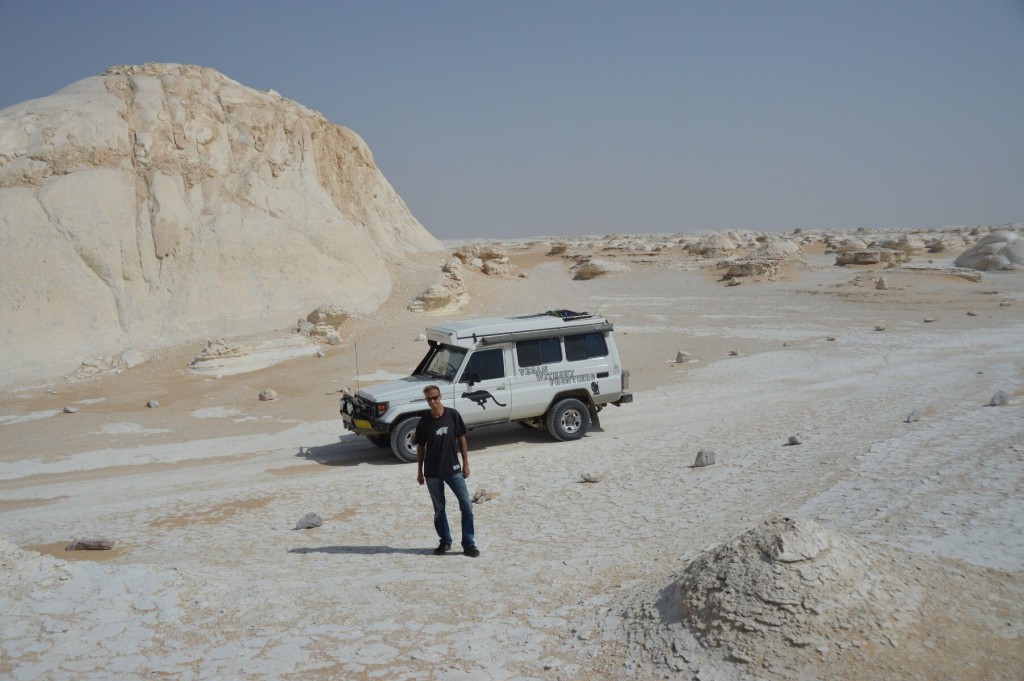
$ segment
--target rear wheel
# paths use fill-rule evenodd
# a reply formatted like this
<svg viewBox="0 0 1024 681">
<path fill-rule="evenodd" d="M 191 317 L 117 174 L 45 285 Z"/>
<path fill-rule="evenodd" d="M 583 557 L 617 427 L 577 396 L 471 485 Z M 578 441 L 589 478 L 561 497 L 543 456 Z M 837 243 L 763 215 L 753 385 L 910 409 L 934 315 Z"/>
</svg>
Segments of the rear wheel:
<svg viewBox="0 0 1024 681">
<path fill-rule="evenodd" d="M 390 442 L 391 440 L 390 435 L 384 434 L 380 435 L 367 436 L 368 440 L 379 447 L 386 448 L 390 447 Z"/>
<path fill-rule="evenodd" d="M 408 463 L 417 461 L 416 445 L 414 443 L 415 430 L 421 417 L 415 416 L 406 419 L 398 423 L 391 431 L 389 444 L 393 453 L 400 461 Z"/>
<path fill-rule="evenodd" d="M 569 441 L 581 438 L 588 432 L 591 424 L 591 419 L 588 407 L 578 399 L 570 398 L 558 401 L 547 415 L 546 423 L 549 433 L 556 439 L 562 441 Z"/>
</svg>

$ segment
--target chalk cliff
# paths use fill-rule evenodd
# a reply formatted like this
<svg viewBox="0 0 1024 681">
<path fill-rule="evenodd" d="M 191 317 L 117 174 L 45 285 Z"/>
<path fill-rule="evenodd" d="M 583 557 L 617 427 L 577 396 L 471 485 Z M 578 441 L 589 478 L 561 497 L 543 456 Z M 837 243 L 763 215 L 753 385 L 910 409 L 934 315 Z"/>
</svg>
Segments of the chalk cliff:
<svg viewBox="0 0 1024 681">
<path fill-rule="evenodd" d="M 0 337 L 6 350 L 0 357 L 0 384 L 61 373 L 90 357 L 210 335 L 231 334 L 282 327 L 324 303 L 356 314 L 373 310 L 391 293 L 388 266 L 413 252 L 440 249 L 442 245 L 420 225 L 374 163 L 370 150 L 357 134 L 276 93 L 250 89 L 209 68 L 172 64 L 115 67 L 44 97 L 0 110 Z"/>
</svg>

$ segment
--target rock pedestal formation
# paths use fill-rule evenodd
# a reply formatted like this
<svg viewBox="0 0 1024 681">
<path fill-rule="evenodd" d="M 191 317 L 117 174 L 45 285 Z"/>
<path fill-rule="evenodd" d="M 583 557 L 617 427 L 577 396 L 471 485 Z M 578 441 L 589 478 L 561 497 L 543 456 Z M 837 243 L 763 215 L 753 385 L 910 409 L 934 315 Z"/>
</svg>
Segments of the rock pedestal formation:
<svg viewBox="0 0 1024 681">
<path fill-rule="evenodd" d="M 352 313 L 372 311 L 391 293 L 387 264 L 420 250 L 439 250 L 442 246 L 417 221 L 375 165 L 369 149 L 357 134 L 274 92 L 249 89 L 209 68 L 171 64 L 114 67 L 100 76 L 84 79 L 50 96 L 0 110 L 0 227 L 5 261 L 0 269 L 0 335 L 7 350 L 0 362 L 0 384 L 68 371 L 84 358 L 211 335 L 226 335 L 287 326 L 301 313 L 326 303 Z"/>
</svg>

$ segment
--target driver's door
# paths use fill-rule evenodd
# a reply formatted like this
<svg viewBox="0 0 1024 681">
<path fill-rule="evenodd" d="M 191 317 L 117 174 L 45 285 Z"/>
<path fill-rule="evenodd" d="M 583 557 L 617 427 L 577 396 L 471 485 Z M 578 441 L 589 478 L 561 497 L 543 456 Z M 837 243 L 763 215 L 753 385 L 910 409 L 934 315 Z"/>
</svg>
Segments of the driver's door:
<svg viewBox="0 0 1024 681">
<path fill-rule="evenodd" d="M 490 348 L 472 352 L 463 364 L 463 369 L 454 386 L 454 404 L 468 426 L 508 420 L 512 407 L 508 361 L 507 353 L 504 348 Z"/>
</svg>

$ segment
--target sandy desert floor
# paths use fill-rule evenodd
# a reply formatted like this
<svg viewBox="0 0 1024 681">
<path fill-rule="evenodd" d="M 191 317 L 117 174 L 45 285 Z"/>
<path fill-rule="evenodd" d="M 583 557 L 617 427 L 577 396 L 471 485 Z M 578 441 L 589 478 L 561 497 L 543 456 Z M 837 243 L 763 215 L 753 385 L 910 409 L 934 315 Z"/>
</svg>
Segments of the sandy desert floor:
<svg viewBox="0 0 1024 681">
<path fill-rule="evenodd" d="M 336 410 L 339 390 L 411 370 L 425 349 L 416 334 L 441 317 L 407 312 L 405 306 L 438 277 L 438 255 L 400 272 L 394 296 L 378 313 L 346 322 L 343 345 L 325 353 L 219 379 L 186 370 L 202 343 L 166 348 L 150 362 L 119 374 L 29 387 L 0 394 L 0 677 L 12 679 L 659 679 L 837 678 L 1012 679 L 1024 666 L 1024 272 L 987 273 L 976 283 L 946 273 L 953 258 L 918 259 L 901 268 L 835 267 L 833 255 L 812 252 L 780 279 L 725 286 L 712 264 L 675 252 L 613 254 L 631 269 L 585 281 L 572 280 L 565 258 L 546 256 L 544 245 L 507 245 L 524 278 L 466 274 L 473 299 L 457 316 L 489 316 L 564 308 L 597 311 L 613 320 L 623 364 L 630 369 L 635 403 L 602 411 L 600 427 L 578 442 L 556 443 L 544 433 L 513 426 L 471 431 L 471 491 L 486 489 L 493 497 L 474 507 L 481 557 L 435 556 L 430 501 L 412 466 L 344 431 Z M 699 636 L 683 620 L 676 585 L 692 561 L 767 520 L 783 516 L 809 519 L 853 543 L 831 556 L 844 570 L 870 556 L 858 614 L 807 642 L 753 621 L 743 640 Z M 82 536 L 114 539 L 112 551 L 66 552 L 65 544 Z M 295 522 L 309 511 L 323 516 L 322 527 L 298 532 Z M 701 448 L 716 452 L 716 466 L 691 467 Z M 997 390 L 1009 395 L 1008 405 L 987 406 Z M 280 394 L 273 402 L 256 399 L 268 387 Z M 685 365 L 672 362 L 680 350 L 695 357 Z M 829 610 L 829 584 L 816 584 Z M 597 483 L 580 482 L 584 471 L 601 477 Z M 890 289 L 874 287 L 883 273 Z M 786 444 L 798 432 L 804 444 Z"/>
</svg>

